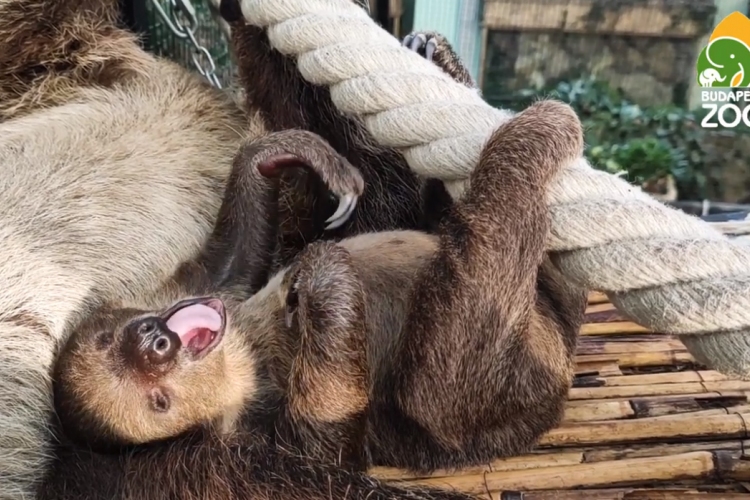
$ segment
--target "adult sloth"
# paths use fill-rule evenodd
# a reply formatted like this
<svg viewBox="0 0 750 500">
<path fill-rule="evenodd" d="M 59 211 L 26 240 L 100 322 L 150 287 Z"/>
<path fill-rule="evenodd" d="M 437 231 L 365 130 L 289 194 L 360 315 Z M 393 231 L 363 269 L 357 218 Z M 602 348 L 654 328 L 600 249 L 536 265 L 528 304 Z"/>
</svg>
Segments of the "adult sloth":
<svg viewBox="0 0 750 500">
<path fill-rule="evenodd" d="M 256 137 L 271 129 L 297 127 L 319 131 L 361 171 L 367 188 L 348 222 L 329 234 L 339 236 L 370 230 L 418 227 L 419 185 L 397 153 L 374 146 L 357 124 L 336 115 L 325 90 L 310 88 L 268 44 L 258 44 L 243 56 L 254 58 L 258 73 L 245 114 L 229 98 L 175 64 L 152 57 L 140 49 L 131 35 L 115 26 L 115 0 L 0 0 L 0 248 L 0 422 L 0 500 L 30 498 L 49 465 L 51 396 L 49 373 L 55 351 L 81 317 L 105 300 L 130 301 L 147 294 L 174 271 L 177 265 L 195 254 L 213 226 L 232 159 L 244 137 Z M 284 183 L 306 194 L 302 197 L 282 196 L 289 208 L 280 215 L 290 223 L 281 234 L 281 260 L 289 260 L 307 240 L 321 237 L 336 202 L 313 176 L 297 173 Z M 262 110 L 251 105 L 255 98 L 264 98 Z"/>
</svg>

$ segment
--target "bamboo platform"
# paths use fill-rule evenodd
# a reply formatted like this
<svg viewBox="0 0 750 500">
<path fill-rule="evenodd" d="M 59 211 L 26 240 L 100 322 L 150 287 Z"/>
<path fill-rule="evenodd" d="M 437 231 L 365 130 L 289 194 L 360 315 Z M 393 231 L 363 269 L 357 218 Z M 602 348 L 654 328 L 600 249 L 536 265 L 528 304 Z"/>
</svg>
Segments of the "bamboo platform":
<svg viewBox="0 0 750 500">
<path fill-rule="evenodd" d="M 498 461 L 473 469 L 438 472 L 428 477 L 412 477 L 397 469 L 374 468 L 372 474 L 387 480 L 452 488 L 467 492 L 487 500 L 685 500 L 750 499 L 750 383 L 728 378 L 697 364 L 677 338 L 650 332 L 621 316 L 603 294 L 592 293 L 578 347 L 576 375 L 563 425 L 544 436 L 538 448 L 529 455 Z"/>
</svg>

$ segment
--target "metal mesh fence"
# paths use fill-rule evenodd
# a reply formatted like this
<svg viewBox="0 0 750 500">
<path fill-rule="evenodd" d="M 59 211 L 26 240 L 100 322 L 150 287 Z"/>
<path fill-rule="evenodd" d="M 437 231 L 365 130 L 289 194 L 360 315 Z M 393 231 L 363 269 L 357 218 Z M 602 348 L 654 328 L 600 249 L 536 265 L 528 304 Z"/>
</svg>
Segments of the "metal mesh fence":
<svg viewBox="0 0 750 500">
<path fill-rule="evenodd" d="M 397 36 L 403 36 L 413 29 L 438 31 L 446 35 L 481 84 L 489 101 L 497 105 L 511 105 L 520 90 L 552 88 L 560 81 L 593 78 L 607 83 L 638 104 L 647 105 L 674 104 L 688 107 L 695 98 L 695 64 L 698 53 L 718 21 L 732 10 L 748 11 L 748 0 L 368 0 L 373 17 Z M 192 47 L 174 35 L 153 6 L 153 1 L 158 3 L 171 15 L 173 0 L 132 0 L 144 4 L 149 50 L 191 66 Z M 222 81 L 228 81 L 233 71 L 227 40 L 211 13 L 206 0 L 192 0 L 198 19 L 196 37 L 211 53 Z"/>
<path fill-rule="evenodd" d="M 174 15 L 174 7 L 172 2 L 160 0 L 134 0 L 141 3 L 141 11 L 145 17 L 144 22 L 146 46 L 147 50 L 161 56 L 167 57 L 180 63 L 191 69 L 195 69 L 192 62 L 195 50 L 185 39 L 181 39 L 176 36 L 154 6 L 153 1 L 158 2 L 166 14 L 170 16 Z M 216 75 L 223 84 L 227 84 L 231 79 L 234 70 L 230 53 L 229 42 L 213 16 L 206 0 L 193 0 L 192 5 L 195 10 L 197 25 L 195 32 L 195 38 L 201 45 L 207 49 L 216 66 Z"/>
<path fill-rule="evenodd" d="M 492 105 L 520 110 L 534 98 L 551 95 L 572 104 L 586 127 L 587 156 L 594 167 L 625 175 L 629 180 L 666 199 L 708 199 L 731 202 L 750 202 L 750 128 L 742 123 L 732 127 L 705 128 L 702 124 L 702 89 L 696 63 L 720 21 L 736 14 L 741 18 L 748 13 L 748 0 L 367 0 L 374 19 L 399 38 L 414 30 L 443 33 L 480 84 L 485 97 Z M 149 49 L 191 66 L 192 47 L 174 36 L 150 3 L 165 5 L 188 0 L 123 0 L 146 2 Z M 193 0 L 198 20 L 196 38 L 207 47 L 214 60 L 222 83 L 228 83 L 233 70 L 226 41 L 205 0 Z M 750 19 L 743 18 L 732 28 L 740 39 L 750 40 Z M 736 119 L 730 109 L 727 119 Z M 750 59 L 744 67 L 750 73 Z"/>
</svg>

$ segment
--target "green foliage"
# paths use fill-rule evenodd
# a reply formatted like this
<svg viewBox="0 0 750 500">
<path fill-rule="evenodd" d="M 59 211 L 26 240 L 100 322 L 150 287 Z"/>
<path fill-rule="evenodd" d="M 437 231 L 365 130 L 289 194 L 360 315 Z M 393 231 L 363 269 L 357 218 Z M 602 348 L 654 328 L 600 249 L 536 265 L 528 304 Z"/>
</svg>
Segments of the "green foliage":
<svg viewBox="0 0 750 500">
<path fill-rule="evenodd" d="M 552 97 L 568 103 L 577 111 L 585 128 L 587 149 L 585 154 L 594 167 L 613 173 L 625 173 L 625 177 L 634 184 L 640 184 L 649 179 L 660 178 L 670 174 L 675 178 L 681 198 L 701 199 L 707 195 L 707 176 L 705 170 L 705 152 L 701 146 L 701 138 L 708 132 L 700 126 L 701 116 L 678 107 L 643 108 L 629 101 L 605 83 L 588 78 L 569 82 L 561 82 L 551 89 L 542 91 L 526 90 L 518 93 L 514 101 L 514 106 L 518 111 L 540 96 Z"/>
</svg>

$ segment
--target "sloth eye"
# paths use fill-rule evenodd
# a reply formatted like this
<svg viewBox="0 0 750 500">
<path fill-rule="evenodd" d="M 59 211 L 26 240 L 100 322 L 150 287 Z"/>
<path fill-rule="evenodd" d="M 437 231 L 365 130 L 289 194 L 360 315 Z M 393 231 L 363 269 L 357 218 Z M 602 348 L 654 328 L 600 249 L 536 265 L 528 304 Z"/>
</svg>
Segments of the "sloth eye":
<svg viewBox="0 0 750 500">
<path fill-rule="evenodd" d="M 108 332 L 101 332 L 97 334 L 95 341 L 95 346 L 97 350 L 104 350 L 110 347 L 111 343 L 112 345 L 114 334 L 110 331 Z"/>
<path fill-rule="evenodd" d="M 288 292 L 286 297 L 285 318 L 285 323 L 287 328 L 291 328 L 293 323 L 295 313 L 297 309 L 299 301 L 298 295 L 299 281 L 298 282 L 299 277 L 295 276 L 293 283 Z"/>
</svg>

